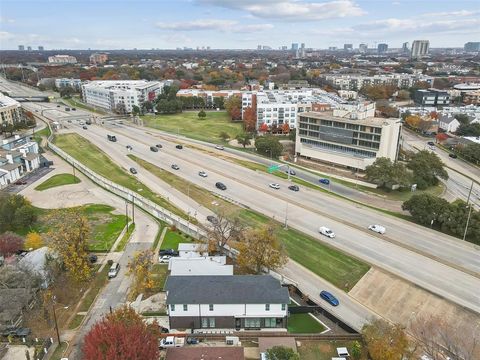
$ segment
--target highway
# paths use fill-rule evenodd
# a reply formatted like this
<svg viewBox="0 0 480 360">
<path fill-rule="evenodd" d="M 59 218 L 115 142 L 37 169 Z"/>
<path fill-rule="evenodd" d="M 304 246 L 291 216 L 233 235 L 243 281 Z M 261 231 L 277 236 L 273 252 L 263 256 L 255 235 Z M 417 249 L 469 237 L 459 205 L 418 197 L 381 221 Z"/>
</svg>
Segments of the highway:
<svg viewBox="0 0 480 360">
<path fill-rule="evenodd" d="M 430 230 L 371 210 L 363 207 L 354 205 L 317 191 L 303 188 L 296 194 L 287 189 L 288 182 L 271 175 L 255 172 L 195 149 L 185 148 L 181 150 L 175 149 L 175 141 L 166 141 L 164 135 L 153 136 L 154 131 L 124 126 L 112 126 L 107 129 L 100 126 L 89 126 L 89 130 L 83 130 L 79 125 L 73 125 L 70 129 L 84 136 L 101 148 L 118 163 L 127 168 L 134 165 L 139 171 L 139 179 L 154 190 L 169 186 L 158 180 L 153 180 L 149 177 L 142 177 L 143 170 L 126 156 L 126 145 L 132 145 L 134 154 L 168 171 L 173 171 L 170 167 L 172 163 L 177 163 L 180 167 L 176 174 L 211 191 L 215 191 L 214 182 L 223 181 L 228 188 L 225 194 L 257 211 L 283 222 L 288 204 L 288 224 L 316 238 L 412 282 L 432 292 L 480 313 L 480 300 L 478 292 L 480 285 L 480 279 L 453 268 L 431 258 L 433 257 L 471 272 L 479 273 L 479 252 L 472 245 Z M 365 228 L 372 223 L 379 223 L 387 227 L 387 236 L 398 242 L 404 242 L 406 246 L 401 246 L 369 232 Z M 323 238 L 317 233 L 320 225 L 325 225 L 333 229 L 338 236 L 333 240 Z M 165 145 L 159 153 L 152 153 L 148 147 L 159 142 Z M 118 142 L 114 143 L 108 141 L 105 134 L 117 132 Z M 268 188 L 268 182 L 278 182 L 281 186 L 280 191 Z M 199 169 L 209 172 L 209 177 L 205 179 L 198 176 Z M 417 250 L 429 253 L 429 257 L 420 255 Z M 408 250 L 409 246 L 415 246 L 415 251 Z M 52 116 L 49 111 L 45 116 Z"/>
</svg>

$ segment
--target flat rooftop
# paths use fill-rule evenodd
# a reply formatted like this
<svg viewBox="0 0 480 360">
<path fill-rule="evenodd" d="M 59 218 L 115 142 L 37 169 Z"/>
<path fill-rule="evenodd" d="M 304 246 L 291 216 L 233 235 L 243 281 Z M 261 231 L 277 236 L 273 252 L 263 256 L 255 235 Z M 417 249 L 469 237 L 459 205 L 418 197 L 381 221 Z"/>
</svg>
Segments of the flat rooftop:
<svg viewBox="0 0 480 360">
<path fill-rule="evenodd" d="M 324 112 L 305 112 L 298 114 L 302 117 L 307 117 L 316 119 L 333 121 L 346 123 L 360 125 L 371 126 L 375 126 L 380 127 L 385 124 L 390 124 L 395 123 L 401 120 L 397 118 L 386 118 L 372 117 L 368 117 L 364 119 L 354 119 L 343 117 L 334 116 L 332 111 L 326 111 Z"/>
</svg>

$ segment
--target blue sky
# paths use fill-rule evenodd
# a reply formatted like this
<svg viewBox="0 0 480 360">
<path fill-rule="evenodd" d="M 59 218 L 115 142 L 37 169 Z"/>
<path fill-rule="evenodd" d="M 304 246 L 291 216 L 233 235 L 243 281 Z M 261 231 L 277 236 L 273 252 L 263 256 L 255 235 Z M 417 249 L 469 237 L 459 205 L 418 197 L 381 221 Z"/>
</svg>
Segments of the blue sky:
<svg viewBox="0 0 480 360">
<path fill-rule="evenodd" d="M 19 44 L 35 47 L 42 44 L 47 49 L 126 49 L 137 48 L 141 49 L 207 46 L 214 48 L 256 48 L 257 44 L 268 45 L 274 48 L 294 42 L 305 43 L 307 47 L 323 48 L 351 43 L 357 48 L 359 43 L 366 43 L 372 46 L 380 42 L 386 42 L 391 47 L 400 47 L 403 42 L 411 42 L 416 39 L 429 39 L 432 47 L 461 47 L 466 41 L 480 41 L 480 0 L 459 1 L 443 0 L 321 0 L 147 0 L 0 0 L 0 49 L 16 49 Z"/>
</svg>

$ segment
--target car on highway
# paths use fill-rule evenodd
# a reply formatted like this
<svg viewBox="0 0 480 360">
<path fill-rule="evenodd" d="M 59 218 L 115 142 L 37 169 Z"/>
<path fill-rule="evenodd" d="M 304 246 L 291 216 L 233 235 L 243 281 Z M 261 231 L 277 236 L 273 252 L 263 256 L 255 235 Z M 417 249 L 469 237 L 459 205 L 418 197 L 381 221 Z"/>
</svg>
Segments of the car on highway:
<svg viewBox="0 0 480 360">
<path fill-rule="evenodd" d="M 172 257 L 168 255 L 164 255 L 164 256 L 159 257 L 159 262 L 162 263 L 169 263 L 169 261 L 171 258 Z"/>
<path fill-rule="evenodd" d="M 450 152 L 449 157 L 453 158 L 457 158 L 459 156 L 455 155 L 457 154 L 451 153 Z"/>
<path fill-rule="evenodd" d="M 57 105 L 57 109 L 59 107 L 61 107 L 61 105 Z"/>
<path fill-rule="evenodd" d="M 386 228 L 380 225 L 369 225 L 368 228 L 370 230 L 380 234 L 384 234 L 386 232 Z"/>
<path fill-rule="evenodd" d="M 137 170 L 133 167 L 132 167 L 129 169 L 132 174 L 137 174 Z"/>
<path fill-rule="evenodd" d="M 299 187 L 296 185 L 291 185 L 287 188 L 293 191 L 299 191 Z"/>
<path fill-rule="evenodd" d="M 227 189 L 226 185 L 220 182 L 216 182 L 215 186 L 219 189 L 221 190 L 225 190 Z"/>
<path fill-rule="evenodd" d="M 335 233 L 330 229 L 324 226 L 323 226 L 319 228 L 319 233 L 330 238 L 335 238 Z"/>
<path fill-rule="evenodd" d="M 435 147 L 435 143 L 432 141 L 427 142 L 428 145 L 433 147 L 434 145 Z"/>
<path fill-rule="evenodd" d="M 76 111 L 76 108 L 71 108 L 72 111 Z"/>
<path fill-rule="evenodd" d="M 205 171 L 199 171 L 198 175 L 205 178 L 209 176 L 208 175 Z"/>
<path fill-rule="evenodd" d="M 66 107 L 65 110 L 66 111 L 70 111 L 70 108 Z"/>
<path fill-rule="evenodd" d="M 220 145 L 215 145 L 215 149 L 222 150 L 224 150 L 224 147 Z"/>
<path fill-rule="evenodd" d="M 179 255 L 179 252 L 173 249 L 163 249 L 159 250 L 159 257 L 167 255 L 173 257 L 175 257 Z"/>
<path fill-rule="evenodd" d="M 278 190 L 279 188 L 280 190 L 280 185 L 276 183 L 270 183 L 269 186 L 270 188 Z"/>
<path fill-rule="evenodd" d="M 285 170 L 285 174 L 286 172 L 288 175 L 289 171 L 291 176 L 292 175 L 295 176 L 296 174 L 295 170 L 291 169 L 289 170 Z"/>
<path fill-rule="evenodd" d="M 82 129 L 87 130 L 89 128 L 87 126 L 83 126 Z"/>
<path fill-rule="evenodd" d="M 154 146 L 150 146 L 150 150 L 153 152 L 158 152 L 158 148 Z"/>
<path fill-rule="evenodd" d="M 116 142 L 117 140 L 116 136 L 114 135 L 107 134 L 107 137 L 109 141 Z"/>
<path fill-rule="evenodd" d="M 328 185 L 330 184 L 330 180 L 325 178 L 321 178 L 320 177 L 319 182 L 323 184 Z"/>
<path fill-rule="evenodd" d="M 334 306 L 338 306 L 339 304 L 339 300 L 333 295 L 329 292 L 324 290 L 320 292 L 320 296 L 323 300 L 327 301 L 330 305 Z"/>
<path fill-rule="evenodd" d="M 207 221 L 208 221 L 213 224 L 214 224 L 214 225 L 218 223 L 218 219 L 214 216 L 212 215 L 210 215 L 206 217 Z"/>
<path fill-rule="evenodd" d="M 172 163 L 171 168 L 175 170 L 179 170 L 180 169 L 178 165 L 177 164 L 173 164 Z"/>
<path fill-rule="evenodd" d="M 127 150 L 133 150 L 133 147 L 130 145 L 128 145 L 126 146 Z"/>
<path fill-rule="evenodd" d="M 156 144 L 156 145 L 157 148 L 161 148 L 164 147 L 160 144 Z"/>
<path fill-rule="evenodd" d="M 178 143 L 175 147 L 178 149 L 183 149 L 183 146 L 179 144 Z"/>
<path fill-rule="evenodd" d="M 120 269 L 120 264 L 114 262 L 111 266 L 108 272 L 108 277 L 109 279 L 113 278 L 117 276 Z"/>
</svg>

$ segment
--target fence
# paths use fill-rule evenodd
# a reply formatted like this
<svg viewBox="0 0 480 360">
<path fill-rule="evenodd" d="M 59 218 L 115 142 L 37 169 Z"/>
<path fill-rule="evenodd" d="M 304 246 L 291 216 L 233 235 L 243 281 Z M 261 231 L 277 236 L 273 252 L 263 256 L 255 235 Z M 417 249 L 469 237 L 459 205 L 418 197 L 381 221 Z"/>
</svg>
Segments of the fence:
<svg viewBox="0 0 480 360">
<path fill-rule="evenodd" d="M 50 142 L 50 140 L 46 142 L 50 149 L 70 164 L 76 169 L 80 170 L 83 174 L 95 183 L 114 194 L 130 202 L 154 217 L 163 221 L 170 225 L 175 227 L 186 234 L 191 236 L 196 239 L 201 239 L 205 234 L 201 229 L 151 201 L 131 190 L 117 184 L 99 175 Z"/>
</svg>

